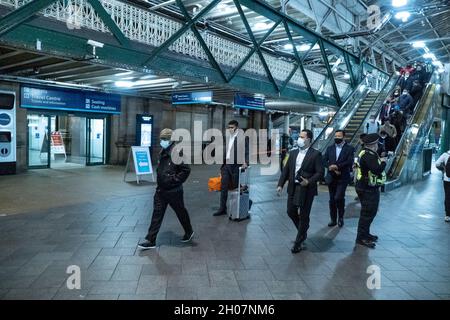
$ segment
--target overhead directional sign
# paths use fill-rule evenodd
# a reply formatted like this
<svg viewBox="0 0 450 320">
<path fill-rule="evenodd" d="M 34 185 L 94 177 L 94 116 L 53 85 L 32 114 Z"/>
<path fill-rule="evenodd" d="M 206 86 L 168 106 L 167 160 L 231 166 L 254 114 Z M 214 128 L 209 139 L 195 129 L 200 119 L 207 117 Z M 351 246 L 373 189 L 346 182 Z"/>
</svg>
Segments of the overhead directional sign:
<svg viewBox="0 0 450 320">
<path fill-rule="evenodd" d="M 21 108 L 27 108 L 61 110 L 89 112 L 120 114 L 121 108 L 121 99 L 120 95 L 108 94 L 97 92 L 85 91 L 62 88 L 28 86 L 21 86 Z"/>
<path fill-rule="evenodd" d="M 189 104 L 211 104 L 212 102 L 212 91 L 203 91 L 201 92 L 193 92 L 173 93 L 172 96 L 172 105 Z"/>
<path fill-rule="evenodd" d="M 257 96 L 245 95 L 237 93 L 236 93 L 234 97 L 234 107 L 236 108 L 249 109 L 265 111 L 265 98 L 261 96 Z"/>
</svg>

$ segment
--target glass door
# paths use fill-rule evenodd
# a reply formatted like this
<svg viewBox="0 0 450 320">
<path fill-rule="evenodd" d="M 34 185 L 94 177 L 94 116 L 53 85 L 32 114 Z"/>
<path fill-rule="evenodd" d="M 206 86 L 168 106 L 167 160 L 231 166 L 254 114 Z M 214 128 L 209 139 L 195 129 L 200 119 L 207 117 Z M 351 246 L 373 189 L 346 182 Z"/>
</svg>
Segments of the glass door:
<svg viewBox="0 0 450 320">
<path fill-rule="evenodd" d="M 50 168 L 50 143 L 49 139 L 51 135 L 50 128 L 50 117 L 46 115 L 32 114 L 27 114 L 28 134 L 28 146 L 27 150 L 28 160 L 28 168 Z"/>
<path fill-rule="evenodd" d="M 105 163 L 105 125 L 106 121 L 105 118 L 98 119 L 88 118 L 87 121 L 87 158 L 86 165 L 100 165 Z"/>
</svg>

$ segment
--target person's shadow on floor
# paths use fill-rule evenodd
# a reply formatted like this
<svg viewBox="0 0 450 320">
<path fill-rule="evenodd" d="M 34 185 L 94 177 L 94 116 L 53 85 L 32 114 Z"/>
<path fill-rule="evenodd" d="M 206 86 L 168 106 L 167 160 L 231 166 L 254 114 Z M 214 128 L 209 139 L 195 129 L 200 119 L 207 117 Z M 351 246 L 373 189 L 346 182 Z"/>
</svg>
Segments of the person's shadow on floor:
<svg viewBox="0 0 450 320">
<path fill-rule="evenodd" d="M 311 236 L 306 239 L 305 245 L 308 250 L 312 252 L 325 252 L 334 247 L 334 240 L 338 234 L 341 228 L 335 227 L 331 228 L 327 226 L 322 228 L 315 233 Z"/>
</svg>

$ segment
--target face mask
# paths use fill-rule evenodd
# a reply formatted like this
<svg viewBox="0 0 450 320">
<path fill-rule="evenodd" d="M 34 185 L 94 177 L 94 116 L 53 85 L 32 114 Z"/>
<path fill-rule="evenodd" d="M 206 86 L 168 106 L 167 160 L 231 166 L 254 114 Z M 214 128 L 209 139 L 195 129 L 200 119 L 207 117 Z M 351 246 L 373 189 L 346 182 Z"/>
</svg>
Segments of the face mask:
<svg viewBox="0 0 450 320">
<path fill-rule="evenodd" d="M 341 144 L 343 141 L 343 139 L 339 138 L 335 138 L 334 140 L 336 144 Z"/>
<path fill-rule="evenodd" d="M 407 95 L 406 91 L 405 93 L 404 91 L 403 95 Z"/>
<path fill-rule="evenodd" d="M 167 149 L 170 145 L 170 141 L 168 140 L 161 140 L 160 143 L 160 145 L 163 149 Z"/>
<path fill-rule="evenodd" d="M 303 139 L 299 137 L 297 141 L 297 145 L 301 148 L 303 148 L 305 145 L 305 139 Z"/>
<path fill-rule="evenodd" d="M 385 135 L 380 135 L 382 139 L 384 139 L 388 136 Z"/>
</svg>

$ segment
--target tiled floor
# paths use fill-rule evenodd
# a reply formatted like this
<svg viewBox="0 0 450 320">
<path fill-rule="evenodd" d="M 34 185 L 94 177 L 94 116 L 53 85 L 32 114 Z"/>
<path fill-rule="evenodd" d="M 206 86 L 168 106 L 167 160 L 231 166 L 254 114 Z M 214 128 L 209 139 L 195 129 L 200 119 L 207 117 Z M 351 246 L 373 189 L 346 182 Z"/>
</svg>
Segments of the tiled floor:
<svg viewBox="0 0 450 320">
<path fill-rule="evenodd" d="M 380 209 L 372 230 L 381 237 L 376 250 L 359 247 L 354 250 L 354 241 L 359 212 L 358 204 L 354 201 L 354 190 L 349 189 L 346 221 L 343 229 L 328 228 L 328 206 L 326 189 L 322 188 L 314 203 L 307 250 L 295 255 L 289 251 L 296 233 L 285 212 L 286 196 L 276 197 L 276 177 L 254 177 L 251 194 L 254 203 L 251 219 L 243 222 L 231 222 L 225 217 L 212 217 L 218 202 L 218 194 L 207 192 L 207 178 L 217 173 L 217 167 L 194 167 L 191 176 L 185 186 L 185 199 L 196 233 L 193 243 L 185 245 L 178 241 L 183 232 L 173 212 L 168 211 L 159 236 L 157 249 L 143 252 L 136 249 L 136 244 L 145 236 L 151 213 L 154 185 L 150 183 L 139 184 L 122 182 L 124 168 L 110 167 L 90 167 L 82 169 L 33 171 L 26 174 L 0 178 L 0 299 L 303 299 L 450 299 L 450 224 L 443 222 L 443 194 L 439 174 L 435 173 L 423 182 L 396 190 L 382 196 Z M 66 268 L 75 264 L 81 268 L 81 290 L 68 290 Z M 381 272 L 381 289 L 367 289 L 367 267 L 377 265 Z"/>
</svg>

